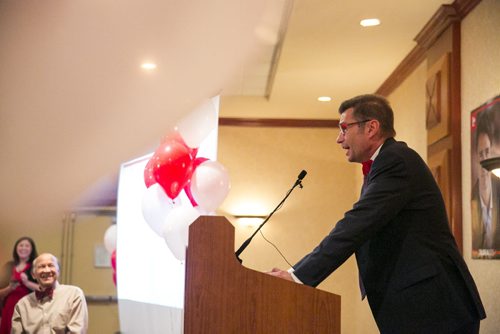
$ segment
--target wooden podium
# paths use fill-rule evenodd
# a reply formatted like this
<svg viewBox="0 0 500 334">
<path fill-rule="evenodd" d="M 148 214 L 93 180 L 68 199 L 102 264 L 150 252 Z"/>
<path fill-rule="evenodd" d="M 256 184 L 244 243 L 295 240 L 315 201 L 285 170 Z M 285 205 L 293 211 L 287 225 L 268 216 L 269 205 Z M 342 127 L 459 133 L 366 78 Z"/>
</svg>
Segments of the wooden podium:
<svg viewBox="0 0 500 334">
<path fill-rule="evenodd" d="M 229 333 L 340 333 L 340 296 L 275 277 L 243 267 L 235 257 L 234 228 L 226 218 L 215 216 L 202 216 L 189 227 L 189 244 L 186 256 L 186 275 L 184 317 L 184 333 L 189 334 L 212 333 L 224 334 Z"/>
</svg>

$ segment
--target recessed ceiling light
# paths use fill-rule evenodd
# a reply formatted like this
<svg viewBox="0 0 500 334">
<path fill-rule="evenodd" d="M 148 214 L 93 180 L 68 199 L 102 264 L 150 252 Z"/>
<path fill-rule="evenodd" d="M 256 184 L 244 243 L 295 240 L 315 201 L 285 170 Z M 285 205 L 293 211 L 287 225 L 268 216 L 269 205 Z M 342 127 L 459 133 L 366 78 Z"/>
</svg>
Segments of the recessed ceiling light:
<svg viewBox="0 0 500 334">
<path fill-rule="evenodd" d="M 364 19 L 360 21 L 360 25 L 364 27 L 376 26 L 380 24 L 380 20 L 376 18 L 371 18 L 369 19 Z"/>
<path fill-rule="evenodd" d="M 318 96 L 318 101 L 323 102 L 329 102 L 333 99 L 331 97 L 327 96 L 320 96 L 319 98 Z"/>
<path fill-rule="evenodd" d="M 154 63 L 146 62 L 148 63 L 143 63 L 141 64 L 141 68 L 145 69 L 146 70 L 152 70 L 156 69 L 157 65 Z"/>
</svg>

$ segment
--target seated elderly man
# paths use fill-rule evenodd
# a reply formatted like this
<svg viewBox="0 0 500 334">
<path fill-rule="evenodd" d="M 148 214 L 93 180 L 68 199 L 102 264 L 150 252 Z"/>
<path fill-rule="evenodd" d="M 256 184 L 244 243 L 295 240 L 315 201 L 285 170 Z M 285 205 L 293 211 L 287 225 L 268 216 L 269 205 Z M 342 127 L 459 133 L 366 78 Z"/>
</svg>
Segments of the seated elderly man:
<svg viewBox="0 0 500 334">
<path fill-rule="evenodd" d="M 86 333 L 88 325 L 88 313 L 85 298 L 82 290 L 75 286 L 61 284 L 58 282 L 59 270 L 59 265 L 57 259 L 53 254 L 45 253 L 38 256 L 33 263 L 33 276 L 38 282 L 40 287 L 40 291 L 35 291 L 24 297 L 16 304 L 12 321 L 12 333 Z"/>
</svg>

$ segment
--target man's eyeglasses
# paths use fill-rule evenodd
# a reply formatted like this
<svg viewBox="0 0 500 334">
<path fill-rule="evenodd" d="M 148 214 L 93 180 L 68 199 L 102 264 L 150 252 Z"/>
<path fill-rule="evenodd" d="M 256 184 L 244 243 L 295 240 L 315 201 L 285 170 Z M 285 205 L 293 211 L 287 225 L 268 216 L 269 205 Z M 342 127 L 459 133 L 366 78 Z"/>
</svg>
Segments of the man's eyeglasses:
<svg viewBox="0 0 500 334">
<path fill-rule="evenodd" d="M 359 122 L 343 123 L 339 123 L 340 132 L 344 135 L 345 135 L 346 131 L 347 133 L 348 128 L 354 125 L 362 124 L 366 122 L 371 121 L 371 119 L 366 119 L 368 120 L 357 121 Z"/>
</svg>

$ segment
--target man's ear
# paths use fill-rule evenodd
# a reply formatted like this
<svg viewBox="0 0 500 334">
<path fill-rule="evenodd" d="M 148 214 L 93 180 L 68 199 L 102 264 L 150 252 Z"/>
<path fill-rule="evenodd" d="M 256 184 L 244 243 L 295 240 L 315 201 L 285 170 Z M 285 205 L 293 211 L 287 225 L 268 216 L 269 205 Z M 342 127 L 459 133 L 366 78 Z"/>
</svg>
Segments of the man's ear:
<svg viewBox="0 0 500 334">
<path fill-rule="evenodd" d="M 380 123 L 378 120 L 374 119 L 367 122 L 366 127 L 368 127 L 368 134 L 370 138 L 380 134 Z"/>
</svg>

